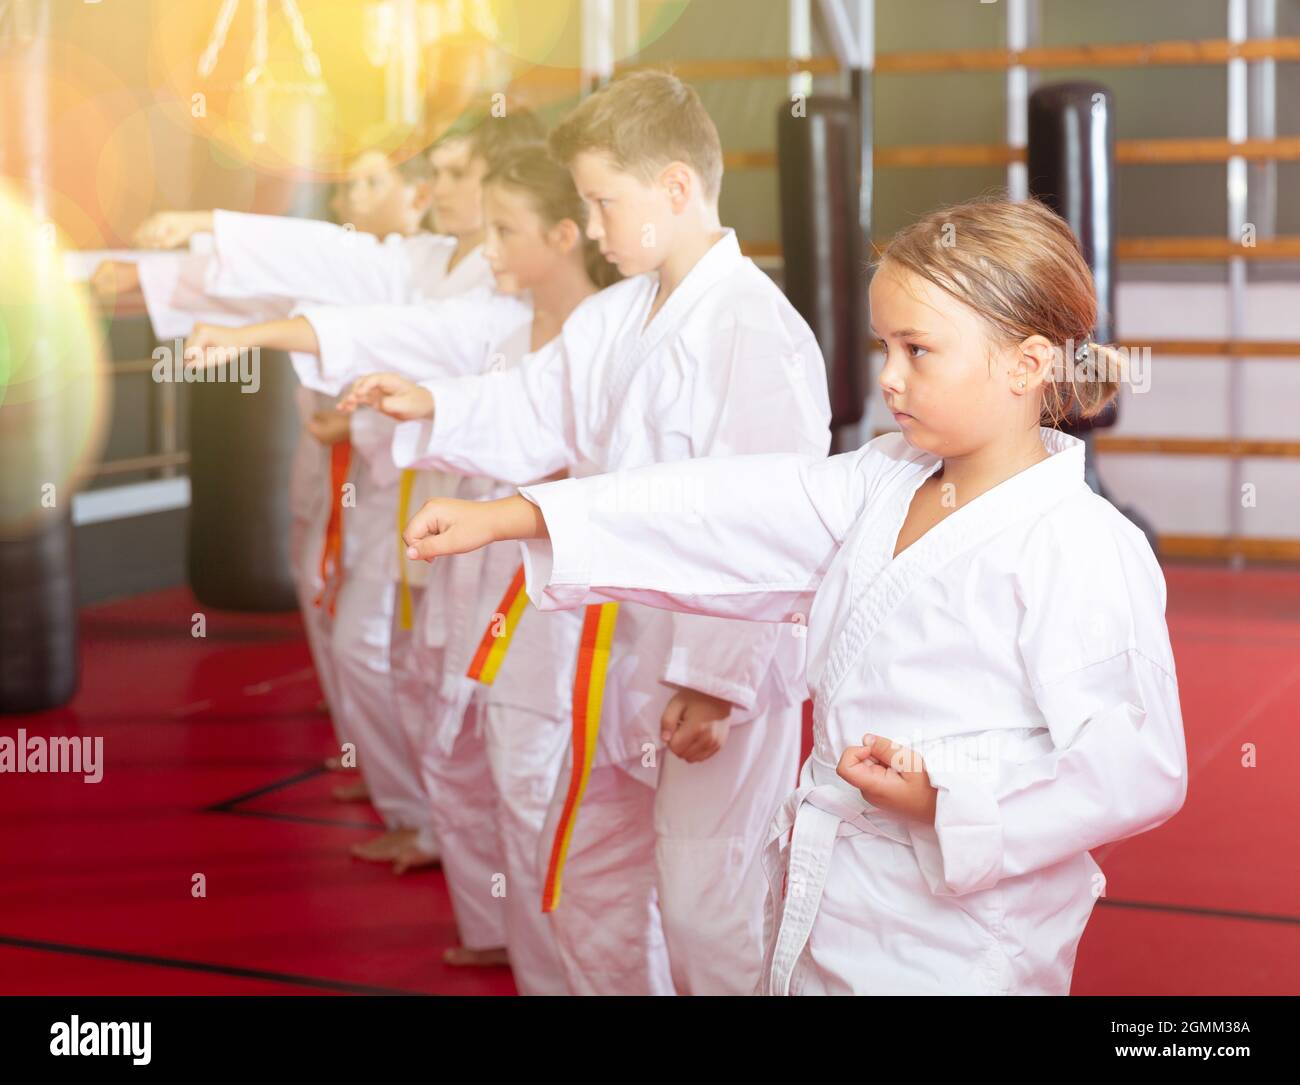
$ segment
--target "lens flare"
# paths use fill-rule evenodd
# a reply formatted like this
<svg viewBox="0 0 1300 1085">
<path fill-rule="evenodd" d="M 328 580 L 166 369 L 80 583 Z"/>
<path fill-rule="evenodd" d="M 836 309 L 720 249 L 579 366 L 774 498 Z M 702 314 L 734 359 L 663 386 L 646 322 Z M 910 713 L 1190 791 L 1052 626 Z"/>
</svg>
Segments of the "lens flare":
<svg viewBox="0 0 1300 1085">
<path fill-rule="evenodd" d="M 10 188 L 0 187 L 0 236 L 5 237 L 5 259 L 0 262 L 0 537 L 12 538 L 29 533 L 44 517 L 66 513 L 79 475 L 101 452 L 108 406 L 102 335 L 83 288 L 67 280 L 63 271 L 63 250 L 51 224 L 38 222 Z"/>
</svg>

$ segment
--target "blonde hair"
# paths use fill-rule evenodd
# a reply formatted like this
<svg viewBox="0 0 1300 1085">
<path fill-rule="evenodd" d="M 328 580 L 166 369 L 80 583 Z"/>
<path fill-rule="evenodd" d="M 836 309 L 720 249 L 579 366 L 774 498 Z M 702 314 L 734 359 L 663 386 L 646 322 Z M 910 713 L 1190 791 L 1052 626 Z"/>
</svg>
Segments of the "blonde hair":
<svg viewBox="0 0 1300 1085">
<path fill-rule="evenodd" d="M 1074 233 L 1062 218 L 1038 200 L 1012 201 L 1002 197 L 988 197 L 939 209 L 900 231 L 887 243 L 875 266 L 888 261 L 926 280 L 975 310 L 984 319 L 995 339 L 1008 347 L 1036 334 L 1047 338 L 1060 353 L 1052 374 L 1043 386 L 1041 424 L 1056 427 L 1074 411 L 1083 419 L 1098 415 L 1117 394 L 1123 377 L 1124 357 L 1116 348 L 1089 340 L 1098 318 L 1094 281 Z"/>
<path fill-rule="evenodd" d="M 548 138 L 551 152 L 566 168 L 582 152 L 605 153 L 617 167 L 649 183 L 663 166 L 674 161 L 686 162 L 701 179 L 707 199 L 715 200 L 720 193 L 723 171 L 722 149 L 717 129 L 694 89 L 669 72 L 642 69 L 619 78 L 578 104 L 556 127 Z"/>
<path fill-rule="evenodd" d="M 598 244 L 585 237 L 586 208 L 574 185 L 571 173 L 551 157 L 544 143 L 539 142 L 517 146 L 499 154 L 495 163 L 483 179 L 483 186 L 496 185 L 511 188 L 526 195 L 533 208 L 548 226 L 553 226 L 566 219 L 572 220 L 580 228 L 585 268 L 594 285 L 601 289 L 618 281 L 621 277 L 616 268 L 600 253 Z"/>
</svg>

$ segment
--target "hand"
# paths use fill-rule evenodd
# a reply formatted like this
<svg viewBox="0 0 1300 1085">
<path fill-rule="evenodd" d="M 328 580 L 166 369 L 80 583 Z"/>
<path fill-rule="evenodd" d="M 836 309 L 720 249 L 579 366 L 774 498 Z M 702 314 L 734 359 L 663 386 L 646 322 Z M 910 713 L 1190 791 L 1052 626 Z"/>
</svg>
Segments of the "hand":
<svg viewBox="0 0 1300 1085">
<path fill-rule="evenodd" d="M 186 244 L 194 233 L 212 229 L 212 212 L 159 212 L 149 217 L 137 230 L 133 239 L 136 247 L 144 249 L 172 249 Z"/>
<path fill-rule="evenodd" d="M 90 285 L 97 295 L 103 298 L 111 298 L 119 295 L 137 292 L 140 287 L 138 268 L 135 263 L 128 261 L 110 261 L 101 262 L 91 276 Z"/>
<path fill-rule="evenodd" d="M 198 322 L 186 342 L 183 356 L 186 363 L 208 366 L 217 366 L 237 358 L 240 351 L 250 349 L 240 328 Z"/>
<path fill-rule="evenodd" d="M 473 551 L 495 541 L 492 506 L 497 503 L 446 498 L 434 498 L 426 502 L 414 515 L 403 532 L 403 538 L 407 545 L 407 556 L 413 559 L 431 561 L 436 557 Z"/>
<path fill-rule="evenodd" d="M 323 445 L 329 446 L 350 439 L 350 417 L 335 410 L 323 410 L 315 412 L 306 425 L 308 432 Z"/>
<path fill-rule="evenodd" d="M 432 418 L 434 403 L 432 394 L 425 388 L 399 375 L 390 372 L 363 377 L 356 381 L 339 401 L 338 409 L 349 413 L 361 406 L 369 406 L 399 421 Z"/>
<path fill-rule="evenodd" d="M 930 824 L 934 823 L 938 792 L 931 783 L 919 754 L 888 739 L 867 734 L 863 736 L 863 745 L 847 747 L 837 766 L 838 775 L 858 789 L 868 802 L 881 809 Z"/>
<path fill-rule="evenodd" d="M 402 536 L 407 545 L 406 555 L 412 559 L 431 561 L 436 557 L 476 550 L 492 542 L 516 539 L 540 539 L 549 537 L 541 511 L 524 497 L 516 495 L 491 501 L 473 501 L 439 497 L 427 501 L 406 526 Z"/>
<path fill-rule="evenodd" d="M 728 718 L 732 707 L 730 702 L 693 689 L 680 689 L 670 700 L 661 717 L 661 736 L 671 752 L 687 762 L 700 762 L 716 754 L 726 742 L 730 725 Z"/>
</svg>

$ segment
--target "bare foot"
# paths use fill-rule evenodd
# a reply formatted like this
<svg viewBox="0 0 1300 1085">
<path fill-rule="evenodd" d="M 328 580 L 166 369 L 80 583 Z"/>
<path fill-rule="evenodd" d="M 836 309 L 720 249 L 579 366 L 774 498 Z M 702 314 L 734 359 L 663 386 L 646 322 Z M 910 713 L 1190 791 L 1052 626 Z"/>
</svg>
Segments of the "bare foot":
<svg viewBox="0 0 1300 1085">
<path fill-rule="evenodd" d="M 413 837 L 410 842 L 404 844 L 394 857 L 393 873 L 400 875 L 412 870 L 442 865 L 440 855 L 436 850 L 430 851 L 422 849 Z"/>
<path fill-rule="evenodd" d="M 350 850 L 354 857 L 368 861 L 387 862 L 394 860 L 405 845 L 413 841 L 415 830 L 395 830 L 380 834 L 361 844 L 354 845 Z"/>
<path fill-rule="evenodd" d="M 332 789 L 331 795 L 335 801 L 342 803 L 365 802 L 370 798 L 368 788 L 363 780 L 358 779 L 356 781 L 340 785 Z"/>
<path fill-rule="evenodd" d="M 462 946 L 447 948 L 443 955 L 443 962 L 454 967 L 488 967 L 508 965 L 508 956 L 506 948 L 502 947 L 483 949 L 472 949 Z"/>
</svg>

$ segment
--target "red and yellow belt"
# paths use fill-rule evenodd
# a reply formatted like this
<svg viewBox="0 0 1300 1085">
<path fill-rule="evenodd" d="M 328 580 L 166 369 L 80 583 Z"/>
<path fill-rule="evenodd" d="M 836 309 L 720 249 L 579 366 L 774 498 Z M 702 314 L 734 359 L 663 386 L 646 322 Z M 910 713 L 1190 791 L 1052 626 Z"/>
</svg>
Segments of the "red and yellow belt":
<svg viewBox="0 0 1300 1085">
<path fill-rule="evenodd" d="M 582 798 L 588 782 L 597 746 L 605 682 L 618 610 L 617 602 L 586 606 L 573 687 L 571 765 L 569 783 L 553 840 L 543 889 L 542 910 L 547 913 L 556 909 L 561 897 L 563 868 Z M 486 630 L 467 672 L 469 677 L 486 684 L 494 681 L 527 602 L 524 569 L 522 564 L 517 570 Z"/>
</svg>

